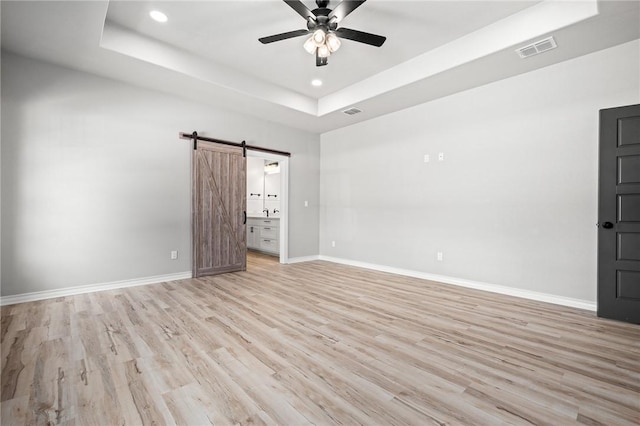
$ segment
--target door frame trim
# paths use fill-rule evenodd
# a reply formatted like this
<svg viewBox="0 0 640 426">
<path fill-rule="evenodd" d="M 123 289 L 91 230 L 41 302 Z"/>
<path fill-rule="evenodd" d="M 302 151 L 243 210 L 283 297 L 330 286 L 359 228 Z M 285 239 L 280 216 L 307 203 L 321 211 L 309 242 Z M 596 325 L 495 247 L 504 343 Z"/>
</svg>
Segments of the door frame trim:
<svg viewBox="0 0 640 426">
<path fill-rule="evenodd" d="M 276 161 L 280 164 L 280 192 L 281 196 L 280 205 L 280 215 L 279 236 L 280 250 L 279 263 L 287 265 L 289 258 L 288 242 L 289 218 L 289 156 L 255 150 L 247 150 L 247 157 L 253 157 Z"/>
</svg>

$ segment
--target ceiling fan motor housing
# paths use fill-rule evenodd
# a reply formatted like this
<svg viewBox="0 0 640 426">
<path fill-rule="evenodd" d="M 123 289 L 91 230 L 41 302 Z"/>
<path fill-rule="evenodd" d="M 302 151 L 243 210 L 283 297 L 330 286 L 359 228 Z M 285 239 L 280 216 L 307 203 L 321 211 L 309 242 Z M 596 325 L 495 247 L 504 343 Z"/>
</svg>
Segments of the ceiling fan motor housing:
<svg viewBox="0 0 640 426">
<path fill-rule="evenodd" d="M 310 17 L 307 21 L 307 28 L 310 32 L 320 28 L 326 31 L 325 32 L 329 30 L 334 31 L 337 29 L 337 19 L 330 19 L 329 14 L 331 13 L 331 9 L 325 8 L 319 8 L 312 11 L 316 18 L 314 19 Z"/>
</svg>

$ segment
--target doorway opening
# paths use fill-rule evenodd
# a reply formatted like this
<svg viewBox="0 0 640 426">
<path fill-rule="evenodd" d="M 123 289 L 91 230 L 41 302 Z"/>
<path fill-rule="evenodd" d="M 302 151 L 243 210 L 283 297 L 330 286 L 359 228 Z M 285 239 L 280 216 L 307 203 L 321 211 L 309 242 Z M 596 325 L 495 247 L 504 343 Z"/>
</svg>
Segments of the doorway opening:
<svg viewBox="0 0 640 426">
<path fill-rule="evenodd" d="M 288 220 L 289 160 L 288 156 L 251 150 L 247 150 L 247 246 L 266 253 L 277 254 L 276 256 L 282 264 L 288 263 Z"/>
</svg>

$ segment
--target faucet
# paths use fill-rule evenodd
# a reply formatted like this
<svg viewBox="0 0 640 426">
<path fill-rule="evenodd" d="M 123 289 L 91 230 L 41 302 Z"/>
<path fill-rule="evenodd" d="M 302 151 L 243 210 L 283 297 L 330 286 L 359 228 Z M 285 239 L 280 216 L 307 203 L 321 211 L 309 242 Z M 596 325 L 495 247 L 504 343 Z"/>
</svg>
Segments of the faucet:
<svg viewBox="0 0 640 426">
<path fill-rule="evenodd" d="M 265 208 L 264 210 L 263 208 L 263 213 L 266 213 L 266 217 L 269 217 L 269 210 Z"/>
<path fill-rule="evenodd" d="M 273 212 L 274 215 L 280 212 L 279 211 L 278 209 L 274 209 Z"/>
</svg>

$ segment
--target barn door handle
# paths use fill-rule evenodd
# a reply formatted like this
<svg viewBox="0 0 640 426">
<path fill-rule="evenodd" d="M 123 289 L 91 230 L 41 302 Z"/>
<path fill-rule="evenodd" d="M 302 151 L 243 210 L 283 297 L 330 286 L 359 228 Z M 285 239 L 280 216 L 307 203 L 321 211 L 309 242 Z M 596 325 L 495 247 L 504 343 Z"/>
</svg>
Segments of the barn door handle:
<svg viewBox="0 0 640 426">
<path fill-rule="evenodd" d="M 610 229 L 614 227 L 613 223 L 609 222 L 604 222 L 602 225 L 602 227 L 606 229 Z"/>
<path fill-rule="evenodd" d="M 246 211 L 243 211 L 243 224 L 246 224 L 247 218 L 247 216 Z"/>
</svg>

